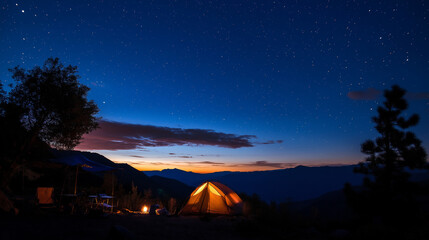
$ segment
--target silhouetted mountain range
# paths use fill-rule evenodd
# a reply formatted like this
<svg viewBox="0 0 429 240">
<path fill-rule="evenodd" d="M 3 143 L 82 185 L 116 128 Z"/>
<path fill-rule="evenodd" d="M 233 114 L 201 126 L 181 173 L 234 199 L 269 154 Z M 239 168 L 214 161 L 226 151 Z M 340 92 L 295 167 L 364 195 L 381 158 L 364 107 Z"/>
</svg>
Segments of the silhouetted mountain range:
<svg viewBox="0 0 429 240">
<path fill-rule="evenodd" d="M 202 183 L 202 182 L 210 180 L 215 180 L 232 173 L 237 173 L 239 172 L 224 171 L 204 174 L 191 172 L 189 171 L 185 171 L 175 168 L 173 169 L 165 169 L 161 171 L 142 171 L 148 176 L 161 176 L 163 177 L 175 179 L 180 181 L 190 186 L 196 187 Z"/>
<path fill-rule="evenodd" d="M 192 186 L 196 186 L 202 182 L 209 180 L 214 180 L 224 183 L 238 193 L 257 194 L 265 201 L 274 201 L 278 202 L 291 201 L 300 201 L 315 198 L 329 192 L 342 189 L 347 181 L 353 185 L 360 185 L 363 179 L 363 175 L 353 173 L 354 164 L 347 166 L 335 166 L 312 167 L 298 166 L 294 168 L 267 171 L 245 172 L 219 172 L 207 174 L 202 174 L 184 171 L 177 169 L 168 169 L 160 171 L 144 171 L 148 176 L 152 176 L 156 175 L 168 178 L 172 178 Z"/>
<path fill-rule="evenodd" d="M 247 172 L 219 172 L 204 174 L 189 172 L 178 169 L 167 169 L 160 171 L 144 171 L 149 176 L 158 176 L 175 179 L 191 186 L 195 187 L 205 181 L 218 181 L 226 185 L 238 193 L 244 193 L 250 195 L 255 194 L 259 195 L 262 200 L 280 202 L 290 201 L 297 202 L 317 198 L 330 192 L 334 192 L 342 189 L 347 182 L 355 186 L 361 186 L 364 176 L 363 174 L 358 174 L 353 172 L 354 165 L 348 165 L 346 166 L 329 166 L 313 167 L 299 166 L 292 168 L 278 170 Z M 429 177 L 426 170 L 413 170 L 410 180 L 415 181 L 429 181 Z"/>
</svg>

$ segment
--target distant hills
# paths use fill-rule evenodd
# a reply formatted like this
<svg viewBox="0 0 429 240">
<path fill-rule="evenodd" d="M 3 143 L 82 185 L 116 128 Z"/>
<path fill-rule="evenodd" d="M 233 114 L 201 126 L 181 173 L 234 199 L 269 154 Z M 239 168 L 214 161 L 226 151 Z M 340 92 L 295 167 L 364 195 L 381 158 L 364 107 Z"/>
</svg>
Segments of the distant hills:
<svg viewBox="0 0 429 240">
<path fill-rule="evenodd" d="M 100 166 L 106 166 L 112 168 L 115 175 L 121 184 L 130 186 L 132 182 L 141 190 L 152 189 L 154 194 L 171 196 L 184 199 L 192 192 L 195 187 L 205 181 L 218 181 L 224 183 L 238 193 L 244 193 L 249 195 L 258 194 L 261 199 L 270 202 L 301 201 L 316 198 L 329 192 L 341 190 L 346 182 L 356 185 L 362 184 L 363 175 L 353 173 L 354 165 L 346 166 L 336 166 L 312 167 L 298 166 L 294 168 L 266 171 L 244 172 L 232 172 L 228 171 L 205 174 L 184 171 L 179 169 L 167 169 L 160 171 L 140 171 L 127 164 L 118 164 L 97 153 L 74 151 L 59 151 L 55 150 L 54 155 L 65 163 L 72 165 L 70 161 L 79 161 L 73 160 L 82 156 L 87 159 L 94 162 Z M 102 173 L 92 173 L 101 177 Z"/>
<path fill-rule="evenodd" d="M 317 198 L 330 192 L 336 192 L 341 191 L 345 183 L 347 182 L 355 186 L 361 186 L 364 176 L 363 174 L 357 174 L 353 172 L 354 165 L 348 165 L 344 166 L 329 166 L 313 167 L 299 166 L 292 168 L 266 171 L 244 172 L 219 172 L 204 174 L 189 172 L 178 169 L 167 169 L 160 171 L 143 171 L 147 176 L 158 176 L 177 180 L 191 186 L 195 187 L 205 181 L 218 181 L 228 186 L 238 193 L 244 193 L 249 195 L 256 194 L 263 200 L 268 201 L 283 202 L 287 201 L 292 202 L 304 201 Z M 415 181 L 429 181 L 429 176 L 426 170 L 414 170 L 409 172 L 412 174 L 410 180 Z"/>
<path fill-rule="evenodd" d="M 170 178 L 165 178 L 161 176 L 149 176 L 127 164 L 119 163 L 121 164 L 115 163 L 100 154 L 90 152 L 70 151 L 63 151 L 53 150 L 53 153 L 56 158 L 55 162 L 72 165 L 71 161 L 79 161 L 80 155 L 93 162 L 98 166 L 106 166 L 113 170 L 113 174 L 117 177 L 119 183 L 125 186 L 131 186 L 132 183 L 137 186 L 140 191 L 151 189 L 153 193 L 158 196 L 169 196 L 183 199 L 189 196 L 189 195 L 193 190 L 193 188 L 177 180 Z M 94 175 L 102 177 L 104 173 L 91 173 Z"/>
<path fill-rule="evenodd" d="M 234 173 L 238 173 L 239 172 L 224 171 L 205 174 L 196 173 L 188 171 L 184 171 L 176 168 L 174 169 L 165 169 L 161 171 L 142 171 L 148 176 L 159 176 L 178 180 L 190 186 L 196 187 L 205 181 L 218 179 L 226 175 Z"/>
<path fill-rule="evenodd" d="M 342 189 L 345 183 L 348 182 L 353 185 L 360 185 L 363 179 L 363 175 L 353 173 L 354 164 L 346 166 L 335 166 L 312 167 L 298 166 L 294 168 L 267 171 L 245 172 L 219 172 L 207 174 L 202 174 L 184 171 L 177 169 L 168 169 L 160 171 L 144 171 L 149 176 L 158 176 L 175 179 L 191 186 L 196 186 L 205 181 L 210 180 L 222 182 L 238 193 L 245 193 L 249 195 L 258 194 L 263 200 L 268 201 L 282 202 L 287 201 L 299 201 L 316 198 L 326 193 Z"/>
</svg>

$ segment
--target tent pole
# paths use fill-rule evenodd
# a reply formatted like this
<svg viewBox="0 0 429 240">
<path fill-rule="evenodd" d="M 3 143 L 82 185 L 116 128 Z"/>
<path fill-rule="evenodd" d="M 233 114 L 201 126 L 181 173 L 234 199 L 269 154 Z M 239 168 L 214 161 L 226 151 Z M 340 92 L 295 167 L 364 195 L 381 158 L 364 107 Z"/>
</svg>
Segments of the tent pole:
<svg viewBox="0 0 429 240">
<path fill-rule="evenodd" d="M 66 182 L 67 179 L 68 181 L 67 175 L 68 177 L 68 171 L 69 167 L 70 166 L 66 165 L 66 169 L 64 173 L 64 177 L 65 175 L 63 183 L 61 190 L 61 192 L 59 200 L 58 206 L 61 207 L 62 197 L 63 195 Z"/>
<path fill-rule="evenodd" d="M 24 186 L 25 183 L 25 167 L 23 162 L 22 167 L 22 191 L 23 195 L 24 193 L 25 184 Z"/>
<path fill-rule="evenodd" d="M 78 173 L 79 165 L 76 166 L 76 171 L 75 182 L 74 195 L 78 194 L 77 193 L 77 187 Z"/>
<path fill-rule="evenodd" d="M 113 170 L 111 171 L 112 175 L 112 196 L 113 198 L 114 196 L 114 177 Z M 112 200 L 111 205 L 112 205 L 111 209 L 111 213 L 113 213 L 113 209 L 114 205 L 113 206 L 114 199 L 112 198 Z"/>
<path fill-rule="evenodd" d="M 114 177 L 113 170 L 111 171 L 112 177 L 112 196 L 114 196 Z"/>
</svg>

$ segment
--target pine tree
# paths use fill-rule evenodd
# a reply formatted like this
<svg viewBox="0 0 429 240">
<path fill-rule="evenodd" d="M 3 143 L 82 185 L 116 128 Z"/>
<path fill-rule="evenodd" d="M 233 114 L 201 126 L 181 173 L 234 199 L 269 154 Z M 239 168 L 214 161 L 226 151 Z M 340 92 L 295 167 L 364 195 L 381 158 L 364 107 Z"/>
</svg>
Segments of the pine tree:
<svg viewBox="0 0 429 240">
<path fill-rule="evenodd" d="M 424 168 L 426 161 L 426 153 L 424 149 L 421 145 L 421 141 L 411 132 L 405 130 L 418 124 L 419 117 L 416 113 L 407 119 L 401 115 L 408 107 L 407 101 L 404 99 L 405 91 L 395 84 L 391 90 L 386 90 L 384 94 L 386 100 L 383 106 L 378 107 L 378 116 L 373 117 L 373 122 L 376 123 L 376 130 L 382 135 L 377 137 L 375 141 L 368 140 L 361 145 L 361 151 L 368 155 L 365 162 L 361 162 L 355 170 L 356 172 L 367 174 L 374 176 L 374 182 L 387 190 L 394 190 L 396 183 L 408 180 L 409 175 L 403 169 L 407 167 L 411 169 L 420 168 Z"/>
<path fill-rule="evenodd" d="M 413 196 L 416 192 L 416 185 L 409 181 L 409 169 L 422 169 L 427 166 L 426 161 L 427 155 L 425 149 L 421 146 L 421 142 L 414 133 L 407 131 L 408 128 L 416 125 L 419 121 L 419 116 L 414 114 L 407 118 L 403 116 L 405 111 L 408 107 L 407 101 L 404 98 L 406 91 L 395 84 L 391 90 L 387 90 L 383 93 L 386 100 L 377 110 L 378 115 L 372 119 L 380 136 L 374 140 L 367 140 L 361 146 L 361 151 L 368 156 L 365 161 L 360 163 L 355 169 L 355 173 L 362 173 L 367 175 L 363 182 L 364 190 L 359 193 L 353 191 L 349 185 L 346 185 L 345 191 L 349 201 L 355 208 L 362 213 L 366 213 L 385 216 L 399 213 L 410 212 L 412 207 Z"/>
</svg>

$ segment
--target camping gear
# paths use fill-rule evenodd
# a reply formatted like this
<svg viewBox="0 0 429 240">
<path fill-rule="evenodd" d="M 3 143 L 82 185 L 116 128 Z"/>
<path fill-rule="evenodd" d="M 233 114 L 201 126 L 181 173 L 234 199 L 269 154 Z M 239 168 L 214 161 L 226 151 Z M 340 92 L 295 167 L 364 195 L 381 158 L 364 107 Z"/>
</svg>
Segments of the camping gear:
<svg viewBox="0 0 429 240">
<path fill-rule="evenodd" d="M 98 208 L 102 209 L 104 213 L 105 212 L 108 212 L 113 213 L 113 207 L 114 209 L 113 202 L 114 196 L 109 196 L 105 194 L 99 194 L 97 195 L 89 195 L 88 197 L 90 200 L 91 204 L 91 208 L 95 209 Z"/>
<path fill-rule="evenodd" d="M 161 208 L 163 209 L 158 209 L 156 210 L 156 214 L 162 216 L 166 216 L 170 215 L 170 214 L 166 208 Z"/>
<path fill-rule="evenodd" d="M 0 190 L 0 214 L 3 213 L 14 213 L 15 215 L 18 214 L 18 208 L 17 210 L 14 206 L 14 203 L 9 199 L 7 195 L 3 193 L 4 192 Z"/>
<path fill-rule="evenodd" d="M 38 187 L 37 190 L 37 199 L 39 204 L 53 204 L 53 201 L 52 196 L 54 188 L 50 187 Z"/>
<path fill-rule="evenodd" d="M 74 188 L 74 193 L 71 195 L 77 199 L 78 195 L 78 190 L 77 192 L 79 169 L 95 173 L 111 171 L 112 177 L 112 197 L 114 194 L 114 183 L 113 172 L 115 168 L 93 161 L 78 152 L 62 151 L 54 151 L 55 158 L 50 159 L 50 161 L 67 165 L 68 166 L 76 167 L 75 179 Z M 64 185 L 60 195 L 61 196 L 67 196 L 64 193 L 63 195 Z M 113 206 L 113 196 L 109 205 Z M 72 209 L 72 213 L 74 213 L 74 206 Z M 110 207 L 112 213 L 113 211 L 113 207 Z M 62 200 L 60 197 L 60 205 Z"/>
<path fill-rule="evenodd" d="M 52 187 L 38 187 L 37 190 L 37 202 L 40 208 L 51 208 L 55 207 L 54 205 L 53 194 L 54 188 Z"/>
<path fill-rule="evenodd" d="M 195 189 L 191 194 L 187 203 L 182 210 L 180 214 L 185 215 L 213 214 L 228 215 L 233 215 L 242 213 L 242 206 L 243 206 L 241 198 L 232 190 L 226 186 L 218 182 L 205 182 Z"/>
<path fill-rule="evenodd" d="M 150 206 L 149 215 L 157 215 L 156 212 L 156 210 L 160 208 L 159 204 L 154 204 Z"/>
</svg>

